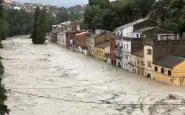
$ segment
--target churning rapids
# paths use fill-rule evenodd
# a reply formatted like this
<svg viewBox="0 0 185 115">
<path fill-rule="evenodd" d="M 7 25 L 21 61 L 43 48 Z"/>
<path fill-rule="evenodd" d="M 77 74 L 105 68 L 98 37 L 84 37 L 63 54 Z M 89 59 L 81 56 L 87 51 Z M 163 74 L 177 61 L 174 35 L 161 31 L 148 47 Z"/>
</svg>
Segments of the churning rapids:
<svg viewBox="0 0 185 115">
<path fill-rule="evenodd" d="M 6 70 L 3 82 L 7 90 L 8 99 L 6 102 L 10 110 L 10 115 L 185 115 L 185 87 L 173 86 L 167 85 L 123 70 L 88 57 L 78 53 L 73 52 L 67 49 L 52 43 L 45 45 L 33 45 L 30 39 L 25 36 L 16 36 L 3 41 L 4 48 L 1 51 L 2 60 Z"/>
</svg>

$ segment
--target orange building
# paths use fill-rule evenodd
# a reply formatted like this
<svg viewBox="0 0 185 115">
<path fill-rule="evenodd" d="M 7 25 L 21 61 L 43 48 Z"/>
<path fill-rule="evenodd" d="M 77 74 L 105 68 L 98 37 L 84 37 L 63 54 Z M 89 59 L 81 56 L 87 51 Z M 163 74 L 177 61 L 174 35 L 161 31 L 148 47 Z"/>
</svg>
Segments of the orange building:
<svg viewBox="0 0 185 115">
<path fill-rule="evenodd" d="M 77 48 L 79 46 L 82 48 L 87 48 L 88 46 L 87 47 L 88 39 L 88 33 L 86 32 L 81 32 L 83 33 L 76 34 L 75 39 L 76 44 Z"/>
</svg>

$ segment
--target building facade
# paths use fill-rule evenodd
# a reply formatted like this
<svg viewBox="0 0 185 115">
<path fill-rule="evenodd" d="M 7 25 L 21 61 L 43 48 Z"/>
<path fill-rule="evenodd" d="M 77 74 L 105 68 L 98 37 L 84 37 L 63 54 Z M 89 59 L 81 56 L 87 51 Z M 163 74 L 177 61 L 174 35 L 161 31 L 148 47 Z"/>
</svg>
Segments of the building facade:
<svg viewBox="0 0 185 115">
<path fill-rule="evenodd" d="M 90 56 L 94 57 L 95 53 L 94 55 L 95 49 L 94 51 L 95 47 L 95 38 L 91 36 L 88 38 L 88 46 L 89 56 Z"/>
<path fill-rule="evenodd" d="M 88 33 L 86 32 L 81 32 L 83 33 L 79 33 L 75 35 L 75 44 L 78 51 L 86 55 L 88 55 Z"/>
<path fill-rule="evenodd" d="M 95 45 L 99 45 L 106 42 L 110 42 L 109 41 L 111 37 L 112 39 L 113 33 L 109 31 L 104 31 L 102 32 L 97 33 L 99 34 L 95 34 L 94 39 L 95 37 Z"/>
<path fill-rule="evenodd" d="M 88 45 L 89 55 L 94 56 L 95 54 L 94 55 L 94 50 L 95 46 L 103 44 L 110 41 L 110 40 L 113 36 L 113 33 L 109 31 L 101 30 L 96 30 L 95 34 L 88 37 Z"/>
<path fill-rule="evenodd" d="M 149 78 L 155 79 L 159 81 L 162 81 L 167 83 L 171 82 L 169 80 L 171 79 L 166 79 L 166 77 L 164 77 L 165 79 L 157 77 L 159 76 L 156 70 L 156 65 L 159 68 L 163 67 L 164 68 L 168 68 L 165 70 L 171 70 L 174 68 L 170 68 L 165 65 L 161 66 L 159 62 L 164 59 L 166 60 L 169 59 L 165 57 L 172 56 L 180 57 L 184 58 L 185 56 L 185 41 L 183 40 L 166 40 L 162 41 L 156 40 L 144 41 L 144 59 L 145 67 L 144 76 L 148 77 Z M 168 61 L 169 65 L 173 60 L 172 59 L 172 61 Z M 176 65 L 172 66 L 175 67 Z M 177 83 L 174 84 L 178 85 Z M 174 59 L 175 60 L 179 58 Z M 174 71 L 175 70 L 171 71 L 174 72 Z"/>
<path fill-rule="evenodd" d="M 152 27 L 157 25 L 157 23 L 156 22 L 146 19 L 148 18 L 144 19 L 140 19 L 136 21 L 122 26 L 115 29 L 116 39 L 116 66 L 118 66 L 130 71 L 134 70 L 131 64 L 131 52 L 134 52 L 135 48 L 136 48 L 134 43 L 134 39 L 141 39 L 141 33 L 140 33 L 136 31 L 142 28 L 148 27 Z M 140 43 L 140 45 L 143 45 L 143 43 Z M 140 48 L 142 47 L 137 47 Z"/>
<path fill-rule="evenodd" d="M 144 53 L 143 49 L 141 49 L 137 51 L 132 53 L 131 57 L 131 61 L 133 68 L 133 70 L 131 70 L 135 73 L 142 75 L 144 75 Z"/>
<path fill-rule="evenodd" d="M 100 45 L 96 45 L 95 48 L 95 58 L 102 61 L 109 61 L 106 59 L 108 59 L 107 55 L 110 55 L 110 43 L 108 42 L 106 43 L 104 43 Z"/>
<path fill-rule="evenodd" d="M 154 79 L 161 82 L 170 84 L 175 85 L 185 85 L 185 58 L 174 56 L 170 56 L 172 55 L 168 56 L 167 56 L 157 61 L 153 64 L 154 68 L 153 69 L 153 73 Z"/>
<path fill-rule="evenodd" d="M 66 32 L 66 48 L 69 49 L 75 50 L 76 49 L 75 38 L 76 32 L 74 32 L 68 31 L 70 32 Z"/>
<path fill-rule="evenodd" d="M 57 44 L 61 45 L 62 46 L 66 47 L 66 33 L 62 32 L 59 32 L 57 35 Z"/>
<path fill-rule="evenodd" d="M 57 42 L 57 34 L 63 31 L 62 30 L 62 29 L 60 25 L 52 25 L 51 39 L 51 41 L 56 42 Z"/>
<path fill-rule="evenodd" d="M 116 63 L 116 53 L 115 55 L 116 49 L 116 41 L 114 37 L 113 37 L 111 38 L 110 39 L 110 61 L 112 65 L 115 65 Z"/>
</svg>

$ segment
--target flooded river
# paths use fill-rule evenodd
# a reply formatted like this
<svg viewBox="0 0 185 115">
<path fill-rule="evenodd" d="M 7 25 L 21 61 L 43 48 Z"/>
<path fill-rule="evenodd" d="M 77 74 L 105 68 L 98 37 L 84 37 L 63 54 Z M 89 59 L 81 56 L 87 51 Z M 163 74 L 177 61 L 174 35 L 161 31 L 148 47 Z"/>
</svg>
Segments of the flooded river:
<svg viewBox="0 0 185 115">
<path fill-rule="evenodd" d="M 6 102 L 10 110 L 10 115 L 185 115 L 185 87 L 173 86 L 160 83 L 155 81 L 123 70 L 88 57 L 78 53 L 73 52 L 50 42 L 48 45 L 33 45 L 30 39 L 25 36 L 16 36 L 18 37 L 9 38 L 5 41 L 3 41 L 4 47 L 1 51 L 2 60 L 6 70 L 3 82 L 7 90 L 8 99 Z"/>
</svg>

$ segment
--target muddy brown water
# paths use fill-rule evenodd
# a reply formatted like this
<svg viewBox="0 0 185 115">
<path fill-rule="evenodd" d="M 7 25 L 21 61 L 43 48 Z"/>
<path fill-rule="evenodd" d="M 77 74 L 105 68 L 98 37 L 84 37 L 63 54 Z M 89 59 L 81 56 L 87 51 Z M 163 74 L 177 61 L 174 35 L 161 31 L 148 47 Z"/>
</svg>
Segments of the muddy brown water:
<svg viewBox="0 0 185 115">
<path fill-rule="evenodd" d="M 33 45 L 30 39 L 25 36 L 16 36 L 3 41 L 4 48 L 1 51 L 2 60 L 6 70 L 3 81 L 7 90 L 8 99 L 6 103 L 11 111 L 9 115 L 128 115 L 185 115 L 185 100 L 184 102 L 185 94 L 185 87 L 173 86 L 161 83 L 155 81 L 126 71 L 85 56 L 81 54 L 73 52 L 56 44 L 50 43 L 47 45 Z M 170 94 L 177 95 L 178 98 L 166 98 Z"/>
</svg>

